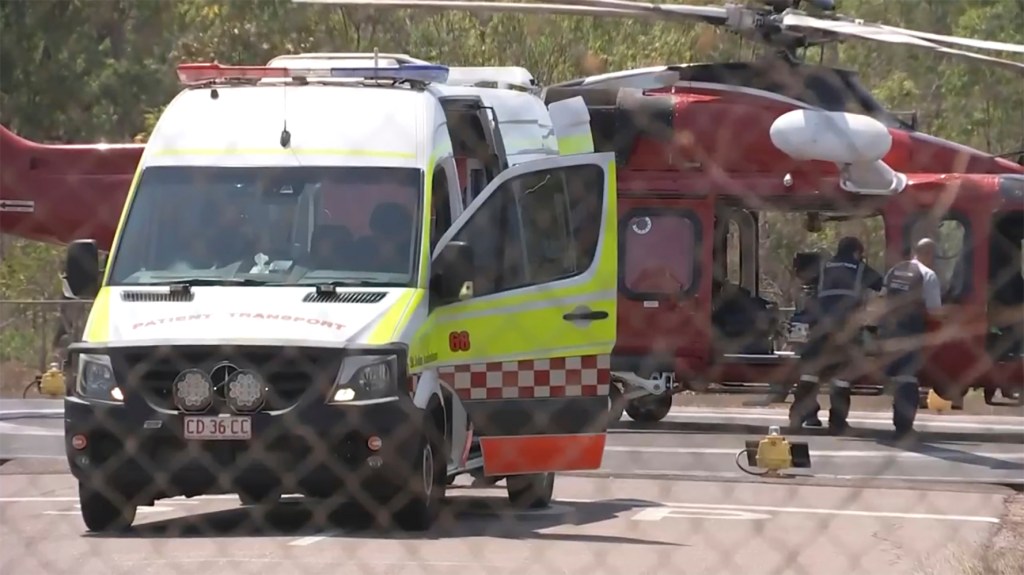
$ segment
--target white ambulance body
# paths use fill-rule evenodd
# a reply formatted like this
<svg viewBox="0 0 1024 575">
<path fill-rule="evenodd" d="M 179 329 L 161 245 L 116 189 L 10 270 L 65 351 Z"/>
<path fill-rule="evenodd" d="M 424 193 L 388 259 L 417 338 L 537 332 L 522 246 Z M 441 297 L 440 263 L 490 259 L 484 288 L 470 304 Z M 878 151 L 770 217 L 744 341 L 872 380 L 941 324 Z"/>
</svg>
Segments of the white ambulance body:
<svg viewBox="0 0 1024 575">
<path fill-rule="evenodd" d="M 554 471 L 599 468 L 605 439 L 611 352 L 615 340 L 616 224 L 614 154 L 594 154 L 582 100 L 545 106 L 534 92 L 508 87 L 533 81 L 523 69 L 447 69 L 404 56 L 333 54 L 280 58 L 264 67 L 181 66 L 178 73 L 188 85 L 163 111 L 141 159 L 106 268 L 100 278 L 95 243 L 84 239 L 69 246 L 66 276 L 75 296 L 95 299 L 82 341 L 69 350 L 74 388 L 65 403 L 68 460 L 79 483 L 83 517 L 91 530 L 130 526 L 137 507 L 165 497 L 237 492 L 245 502 L 266 502 L 291 491 L 329 499 L 337 495 L 389 507 L 400 524 L 417 529 L 431 525 L 449 480 L 463 472 L 506 478 L 511 501 L 533 507 L 550 502 Z M 464 205 L 463 183 L 471 169 L 481 172 L 471 205 Z"/>
</svg>

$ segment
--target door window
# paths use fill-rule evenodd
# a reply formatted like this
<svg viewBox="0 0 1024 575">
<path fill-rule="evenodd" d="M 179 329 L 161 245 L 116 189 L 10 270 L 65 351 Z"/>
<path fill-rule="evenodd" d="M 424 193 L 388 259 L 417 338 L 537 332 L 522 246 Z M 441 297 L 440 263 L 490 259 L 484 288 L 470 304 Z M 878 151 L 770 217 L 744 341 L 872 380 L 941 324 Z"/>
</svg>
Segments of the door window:
<svg viewBox="0 0 1024 575">
<path fill-rule="evenodd" d="M 695 248 L 699 231 L 699 224 L 694 215 L 687 211 L 659 210 L 633 210 L 623 219 L 624 225 L 620 232 L 620 242 L 624 243 L 620 252 L 621 288 L 626 295 L 634 299 L 660 299 L 673 295 L 691 295 L 697 286 L 696 278 L 698 269 Z"/>
<path fill-rule="evenodd" d="M 469 218 L 464 228 L 454 235 L 453 240 L 468 242 L 473 250 L 476 275 L 474 279 L 474 298 L 574 277 L 588 271 L 595 261 L 603 204 L 603 170 L 597 165 L 578 165 L 528 173 L 511 178 L 500 185 Z"/>
</svg>

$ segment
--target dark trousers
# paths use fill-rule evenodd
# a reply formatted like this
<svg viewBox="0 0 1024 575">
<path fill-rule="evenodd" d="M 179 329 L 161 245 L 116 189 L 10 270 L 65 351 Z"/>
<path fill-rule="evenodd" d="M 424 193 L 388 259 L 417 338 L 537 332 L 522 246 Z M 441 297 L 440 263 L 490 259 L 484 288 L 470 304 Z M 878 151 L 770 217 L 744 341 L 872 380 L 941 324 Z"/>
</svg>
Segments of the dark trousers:
<svg viewBox="0 0 1024 575">
<path fill-rule="evenodd" d="M 830 385 L 829 428 L 835 430 L 844 430 L 847 426 L 847 421 L 851 407 L 852 383 L 856 363 L 860 358 L 858 342 L 842 333 L 845 327 L 839 323 L 827 322 L 813 328 L 807 345 L 802 351 L 800 357 L 802 367 L 800 380 L 794 391 L 794 398 L 789 411 L 790 426 L 798 427 L 814 418 L 820 409 L 817 397 L 822 381 L 827 381 Z"/>
<path fill-rule="evenodd" d="M 886 376 L 892 384 L 893 402 L 893 424 L 896 431 L 901 433 L 912 430 L 918 409 L 920 398 L 920 389 L 918 375 L 922 362 L 922 355 L 920 351 L 908 351 L 895 357 L 888 365 L 886 371 Z"/>
</svg>

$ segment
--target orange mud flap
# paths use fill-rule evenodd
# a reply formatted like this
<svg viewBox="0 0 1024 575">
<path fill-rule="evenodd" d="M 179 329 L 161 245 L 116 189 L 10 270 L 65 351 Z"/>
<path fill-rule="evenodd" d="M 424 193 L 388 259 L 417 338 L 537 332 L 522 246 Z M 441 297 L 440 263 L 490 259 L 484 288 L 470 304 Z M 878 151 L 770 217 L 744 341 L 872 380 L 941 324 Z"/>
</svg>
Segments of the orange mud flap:
<svg viewBox="0 0 1024 575">
<path fill-rule="evenodd" d="M 593 433 L 537 435 L 502 436 L 481 437 L 480 442 L 484 466 L 484 474 L 488 476 L 499 476 L 551 472 L 594 470 L 601 468 L 605 448 L 607 433 Z"/>
</svg>

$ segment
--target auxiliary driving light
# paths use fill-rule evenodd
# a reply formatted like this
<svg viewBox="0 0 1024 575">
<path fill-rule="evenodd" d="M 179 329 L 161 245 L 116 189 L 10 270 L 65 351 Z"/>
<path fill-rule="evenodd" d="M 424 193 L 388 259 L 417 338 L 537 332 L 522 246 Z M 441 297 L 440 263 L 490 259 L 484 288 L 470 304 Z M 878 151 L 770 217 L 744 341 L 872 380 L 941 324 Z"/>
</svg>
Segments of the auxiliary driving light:
<svg viewBox="0 0 1024 575">
<path fill-rule="evenodd" d="M 264 403 L 266 396 L 264 383 L 257 373 L 249 370 L 239 370 L 232 374 L 226 382 L 227 389 L 226 400 L 231 409 L 240 412 L 248 412 L 258 410 Z"/>
<path fill-rule="evenodd" d="M 382 446 L 382 439 L 378 436 L 370 436 L 367 441 L 367 446 L 370 450 L 375 452 L 380 450 Z"/>
<path fill-rule="evenodd" d="M 71 437 L 71 444 L 72 448 L 79 451 L 85 449 L 87 446 L 87 439 L 85 435 L 77 434 Z"/>
<path fill-rule="evenodd" d="M 343 402 L 352 401 L 355 397 L 355 391 L 350 388 L 341 388 L 336 391 L 333 397 L 333 401 L 339 403 Z"/>
<path fill-rule="evenodd" d="M 212 402 L 213 390 L 212 381 L 204 372 L 198 369 L 186 369 L 179 374 L 174 381 L 172 386 L 175 404 L 184 411 L 202 411 L 208 408 Z"/>
</svg>

